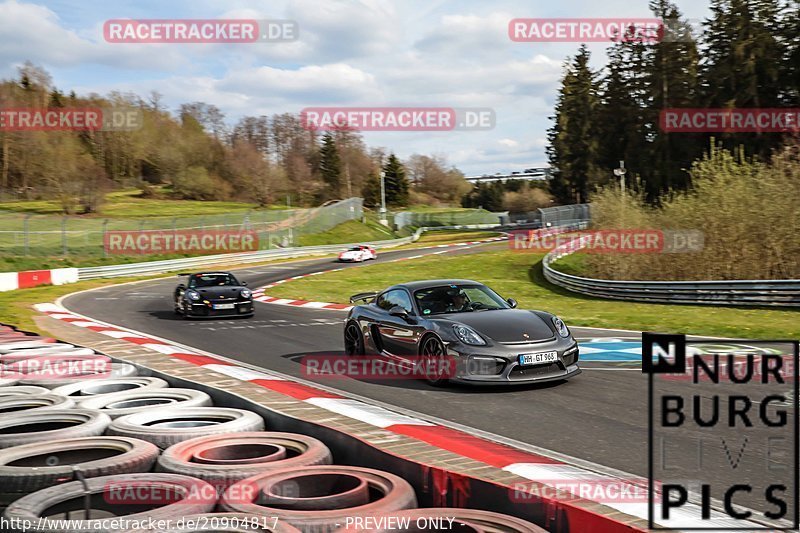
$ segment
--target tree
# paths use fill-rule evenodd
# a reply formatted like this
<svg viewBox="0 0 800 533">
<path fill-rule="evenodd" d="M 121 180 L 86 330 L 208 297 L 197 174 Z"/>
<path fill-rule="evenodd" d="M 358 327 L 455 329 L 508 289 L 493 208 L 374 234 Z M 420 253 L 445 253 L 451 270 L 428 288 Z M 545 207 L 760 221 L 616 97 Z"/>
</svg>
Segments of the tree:
<svg viewBox="0 0 800 533">
<path fill-rule="evenodd" d="M 702 106 L 713 108 L 765 108 L 780 107 L 786 95 L 790 93 L 785 79 L 781 80 L 782 62 L 787 56 L 786 44 L 779 40 L 780 33 L 779 4 L 777 0 L 712 0 L 711 5 L 712 17 L 705 23 L 704 42 L 704 58 L 701 64 Z M 765 158 L 781 143 L 781 137 L 768 133 L 739 133 L 716 135 L 731 150 L 743 145 L 748 152 Z"/>
<path fill-rule="evenodd" d="M 342 176 L 341 159 L 333 136 L 329 131 L 323 136 L 322 145 L 319 152 L 319 172 L 325 186 L 325 188 L 322 192 L 323 200 L 337 198 L 340 196 Z"/>
<path fill-rule="evenodd" d="M 387 205 L 395 207 L 400 207 L 408 205 L 409 195 L 409 184 L 404 166 L 396 156 L 392 152 L 383 167 L 383 172 L 385 173 L 384 184 Z"/>
<path fill-rule="evenodd" d="M 453 204 L 459 201 L 463 195 L 469 192 L 472 187 L 464 178 L 463 173 L 454 168 L 447 168 L 447 161 L 442 156 L 429 156 L 413 154 L 405 164 L 409 172 L 413 192 L 418 193 L 418 199 L 423 203 L 436 203 Z"/>
<path fill-rule="evenodd" d="M 648 159 L 639 161 L 634 171 L 642 175 L 648 200 L 654 203 L 661 195 L 673 190 L 684 190 L 690 186 L 689 169 L 693 160 L 701 155 L 705 137 L 699 134 L 683 133 L 679 134 L 664 132 L 659 126 L 659 113 L 661 109 L 694 107 L 698 100 L 698 83 L 699 51 L 690 25 L 683 17 L 677 7 L 666 0 L 654 0 L 650 6 L 655 16 L 666 22 L 663 39 L 649 48 L 644 67 L 648 101 L 645 107 L 645 118 L 652 135 L 651 147 L 641 153 Z"/>
<path fill-rule="evenodd" d="M 276 165 L 264 159 L 256 147 L 248 142 L 243 141 L 235 143 L 230 153 L 229 167 L 231 171 L 231 178 L 238 196 L 252 199 L 257 202 L 259 206 L 266 207 L 274 202 L 278 191 L 285 188 L 283 170 Z"/>
<path fill-rule="evenodd" d="M 503 210 L 503 197 L 504 191 L 502 183 L 498 181 L 493 183 L 478 183 L 474 189 L 462 199 L 462 206 L 470 208 L 481 208 L 486 210 L 495 212 Z"/>
<path fill-rule="evenodd" d="M 526 184 L 517 190 L 507 190 L 503 195 L 503 209 L 512 213 L 524 213 L 534 211 L 538 209 L 550 206 L 552 202 L 552 197 L 543 189 Z M 508 189 L 508 183 L 506 183 L 506 189 Z"/>
<path fill-rule="evenodd" d="M 365 182 L 361 192 L 364 200 L 364 204 L 369 207 L 375 207 L 380 206 L 381 201 L 380 178 L 375 173 L 371 173 Z"/>
<path fill-rule="evenodd" d="M 550 191 L 555 195 L 560 195 L 558 199 L 565 203 L 585 202 L 588 196 L 592 179 L 597 176 L 597 160 L 598 142 L 595 133 L 596 112 L 598 107 L 598 87 L 595 74 L 588 66 L 590 53 L 584 44 L 566 70 L 557 100 L 554 124 L 548 131 L 549 146 L 547 151 L 551 166 L 558 168 L 558 180 L 563 180 L 563 189 Z"/>
</svg>

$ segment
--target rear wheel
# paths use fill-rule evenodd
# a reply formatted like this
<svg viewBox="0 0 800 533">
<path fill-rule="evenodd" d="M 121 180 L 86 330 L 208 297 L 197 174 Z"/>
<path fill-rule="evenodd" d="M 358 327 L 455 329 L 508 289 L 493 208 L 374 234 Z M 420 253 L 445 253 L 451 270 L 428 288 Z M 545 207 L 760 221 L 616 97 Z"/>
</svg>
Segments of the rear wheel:
<svg viewBox="0 0 800 533">
<path fill-rule="evenodd" d="M 354 322 L 349 322 L 345 328 L 344 337 L 345 351 L 349 356 L 365 355 L 364 337 L 358 324 Z"/>
<path fill-rule="evenodd" d="M 420 353 L 422 359 L 421 363 L 425 365 L 424 367 L 426 379 L 431 385 L 438 386 L 446 385 L 448 381 L 449 372 L 447 372 L 447 355 L 446 348 L 438 337 L 431 335 L 424 339 L 421 346 Z"/>
</svg>

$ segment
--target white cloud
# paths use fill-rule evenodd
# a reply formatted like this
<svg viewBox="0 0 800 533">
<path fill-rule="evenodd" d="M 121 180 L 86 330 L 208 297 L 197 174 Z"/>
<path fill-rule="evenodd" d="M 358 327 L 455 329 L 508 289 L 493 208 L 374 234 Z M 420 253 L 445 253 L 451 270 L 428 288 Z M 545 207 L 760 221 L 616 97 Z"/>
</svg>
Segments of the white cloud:
<svg viewBox="0 0 800 533">
<path fill-rule="evenodd" d="M 647 14 L 646 5 L 632 6 L 624 0 L 608 0 L 601 5 L 579 0 L 557 3 L 540 0 L 458 0 L 277 0 L 267 3 L 249 0 L 174 0 L 164 3 L 123 0 L 112 3 L 91 0 L 49 0 L 44 6 L 15 0 L 0 0 L 0 77 L 14 74 L 14 67 L 28 59 L 52 71 L 58 88 L 81 92 L 132 91 L 142 96 L 158 90 L 172 109 L 185 102 L 202 101 L 219 106 L 232 121 L 246 115 L 296 112 L 307 106 L 416 106 L 489 107 L 496 111 L 497 123 L 494 130 L 481 132 L 365 133 L 367 143 L 392 149 L 403 157 L 416 153 L 440 153 L 469 174 L 513 170 L 541 165 L 545 160 L 546 133 L 565 57 L 575 54 L 577 44 L 513 43 L 507 36 L 508 20 L 518 17 L 561 17 Z M 105 18 L 180 18 L 241 18 L 297 20 L 300 37 L 296 42 L 241 45 L 158 45 L 106 44 L 101 35 Z M 599 67 L 605 60 L 602 45 L 595 45 L 592 64 Z M 704 16 L 700 7 L 689 6 L 691 17 Z"/>
<path fill-rule="evenodd" d="M 91 40 L 79 32 L 62 27 L 61 22 L 57 14 L 45 6 L 18 2 L 14 0 L 8 0 L 0 4 L 0 19 L 3 29 L 0 51 L 0 64 L 16 64 L 29 60 L 33 62 L 62 67 L 78 67 L 94 63 L 116 68 L 145 68 L 153 70 L 163 70 L 177 68 L 182 64 L 178 54 L 168 47 L 152 45 L 147 50 L 144 46 L 114 45 L 102 41 L 102 24 L 95 25 L 93 33 L 97 36 L 97 40 Z"/>
</svg>

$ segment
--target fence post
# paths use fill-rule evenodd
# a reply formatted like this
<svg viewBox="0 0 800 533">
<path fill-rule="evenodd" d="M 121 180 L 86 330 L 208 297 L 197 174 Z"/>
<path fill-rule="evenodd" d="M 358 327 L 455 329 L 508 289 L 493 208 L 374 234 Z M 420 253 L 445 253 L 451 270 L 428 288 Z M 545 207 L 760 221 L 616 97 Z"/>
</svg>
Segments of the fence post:
<svg viewBox="0 0 800 533">
<path fill-rule="evenodd" d="M 33 215 L 29 214 L 24 217 L 23 224 L 23 229 L 24 251 L 24 255 L 28 256 L 30 252 L 29 233 L 29 219 Z"/>
<path fill-rule="evenodd" d="M 108 222 L 109 222 L 108 219 L 104 219 L 102 225 L 102 239 L 103 257 L 107 257 L 108 256 L 108 252 L 106 246 L 106 238 Z"/>
<path fill-rule="evenodd" d="M 67 217 L 65 214 L 62 218 L 61 228 L 62 244 L 62 255 L 68 255 L 66 230 L 67 224 Z"/>
</svg>

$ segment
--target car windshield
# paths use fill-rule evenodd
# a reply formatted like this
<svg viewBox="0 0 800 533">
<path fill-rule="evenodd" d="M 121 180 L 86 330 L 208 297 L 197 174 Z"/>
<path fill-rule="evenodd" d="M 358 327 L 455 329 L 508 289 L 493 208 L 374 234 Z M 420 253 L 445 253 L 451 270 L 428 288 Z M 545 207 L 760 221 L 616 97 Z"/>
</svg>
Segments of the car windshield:
<svg viewBox="0 0 800 533">
<path fill-rule="evenodd" d="M 190 282 L 189 286 L 197 288 L 219 286 L 236 286 L 240 284 L 232 274 L 217 273 L 215 274 L 197 274 L 192 276 Z"/>
<path fill-rule="evenodd" d="M 488 310 L 507 309 L 511 307 L 500 296 L 486 286 L 480 285 L 447 285 L 415 290 L 414 297 L 422 315 L 432 315 L 449 313 L 472 312 Z"/>
<path fill-rule="evenodd" d="M 347 250 L 349 251 L 361 251 L 361 248 L 359 247 L 353 247 L 349 249 Z"/>
</svg>

